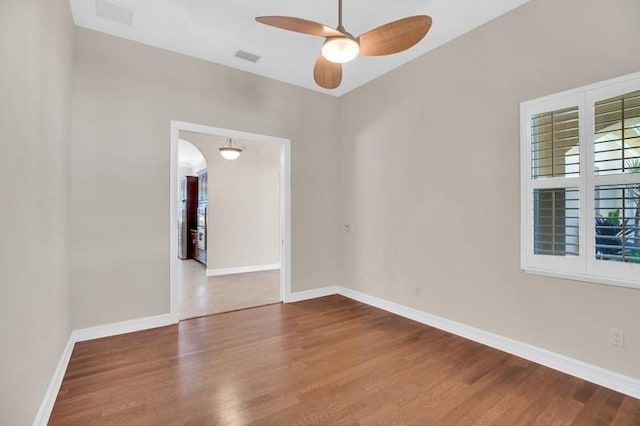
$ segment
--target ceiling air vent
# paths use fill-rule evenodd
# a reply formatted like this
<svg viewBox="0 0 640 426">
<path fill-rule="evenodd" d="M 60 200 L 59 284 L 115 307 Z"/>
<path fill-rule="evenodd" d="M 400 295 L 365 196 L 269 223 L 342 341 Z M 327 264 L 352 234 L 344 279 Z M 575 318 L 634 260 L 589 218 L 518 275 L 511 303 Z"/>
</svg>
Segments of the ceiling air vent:
<svg viewBox="0 0 640 426">
<path fill-rule="evenodd" d="M 238 50 L 234 56 L 254 63 L 256 63 L 260 58 L 260 56 L 241 50 Z"/>
<path fill-rule="evenodd" d="M 120 4 L 116 2 L 105 0 L 95 0 L 95 4 L 96 16 L 129 26 L 132 26 L 133 10 L 131 7 Z"/>
</svg>

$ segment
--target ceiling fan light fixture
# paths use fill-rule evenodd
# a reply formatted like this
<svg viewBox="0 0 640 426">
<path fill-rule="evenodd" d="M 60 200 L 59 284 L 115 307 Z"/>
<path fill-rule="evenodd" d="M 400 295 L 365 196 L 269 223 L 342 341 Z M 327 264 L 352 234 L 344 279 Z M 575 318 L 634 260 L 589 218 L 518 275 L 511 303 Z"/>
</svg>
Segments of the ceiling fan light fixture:
<svg viewBox="0 0 640 426">
<path fill-rule="evenodd" d="M 237 146 L 233 146 L 233 141 L 230 137 L 224 146 L 219 149 L 221 156 L 227 160 L 231 161 L 237 159 L 240 155 L 243 150 Z"/>
<path fill-rule="evenodd" d="M 322 54 L 324 58 L 331 62 L 340 64 L 348 62 L 356 58 L 360 51 L 359 43 L 354 39 L 347 37 L 328 37 L 322 48 Z"/>
<path fill-rule="evenodd" d="M 382 25 L 356 37 L 346 31 L 342 19 L 342 6 L 343 0 L 338 0 L 338 26 L 334 28 L 317 22 L 295 17 L 281 16 L 261 16 L 254 18 L 257 22 L 274 27 L 300 33 L 323 37 L 325 41 L 315 63 L 313 71 L 313 77 L 318 86 L 327 89 L 336 89 L 342 82 L 343 69 L 342 64 L 350 61 L 359 56 L 384 56 L 399 53 L 411 48 L 423 39 L 432 26 L 432 17 L 425 15 L 418 15 L 400 19 Z"/>
</svg>

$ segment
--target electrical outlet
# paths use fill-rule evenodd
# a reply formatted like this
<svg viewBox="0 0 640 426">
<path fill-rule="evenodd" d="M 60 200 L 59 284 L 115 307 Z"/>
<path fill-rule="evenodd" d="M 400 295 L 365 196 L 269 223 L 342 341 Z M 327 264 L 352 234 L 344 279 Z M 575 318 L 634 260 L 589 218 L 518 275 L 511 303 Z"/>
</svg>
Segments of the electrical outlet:
<svg viewBox="0 0 640 426">
<path fill-rule="evenodd" d="M 615 329 L 611 329 L 610 332 L 610 342 L 611 344 L 616 346 L 623 347 L 624 345 L 624 334 L 622 330 Z"/>
<path fill-rule="evenodd" d="M 344 225 L 345 231 L 346 233 L 350 233 L 351 229 L 351 225 L 350 224 L 346 224 Z"/>
<path fill-rule="evenodd" d="M 421 288 L 420 286 L 416 286 L 415 289 L 415 294 L 416 296 L 420 296 L 422 291 L 421 292 Z"/>
</svg>

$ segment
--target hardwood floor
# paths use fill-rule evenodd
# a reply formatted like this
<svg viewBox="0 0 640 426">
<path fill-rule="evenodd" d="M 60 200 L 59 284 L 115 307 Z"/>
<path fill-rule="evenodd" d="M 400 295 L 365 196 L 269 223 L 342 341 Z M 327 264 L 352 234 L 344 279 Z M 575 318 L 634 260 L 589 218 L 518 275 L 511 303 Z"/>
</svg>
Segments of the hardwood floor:
<svg viewBox="0 0 640 426">
<path fill-rule="evenodd" d="M 178 325 L 80 343 L 76 345 L 50 420 L 50 425 L 294 425 L 358 424 L 367 425 L 500 424 L 640 425 L 640 401 L 490 348 L 339 296 L 328 297 L 292 304 L 278 304 L 184 321 Z"/>
<path fill-rule="evenodd" d="M 177 264 L 177 277 L 179 288 L 179 316 L 181 320 L 191 318 L 280 302 L 280 271 L 276 270 L 236 274 L 212 277 L 206 277 L 205 266 L 195 260 L 180 260 Z"/>
</svg>

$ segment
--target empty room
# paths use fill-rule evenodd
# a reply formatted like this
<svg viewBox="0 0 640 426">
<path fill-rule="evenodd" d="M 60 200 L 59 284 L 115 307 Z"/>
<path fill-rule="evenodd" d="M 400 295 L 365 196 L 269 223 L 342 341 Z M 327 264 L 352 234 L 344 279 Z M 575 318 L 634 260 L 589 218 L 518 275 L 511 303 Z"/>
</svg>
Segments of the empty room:
<svg viewBox="0 0 640 426">
<path fill-rule="evenodd" d="M 247 0 L 0 0 L 0 129 L 2 133 L 0 297 L 0 425 L 549 425 L 640 425 L 640 75 L 639 0 Z"/>
</svg>

